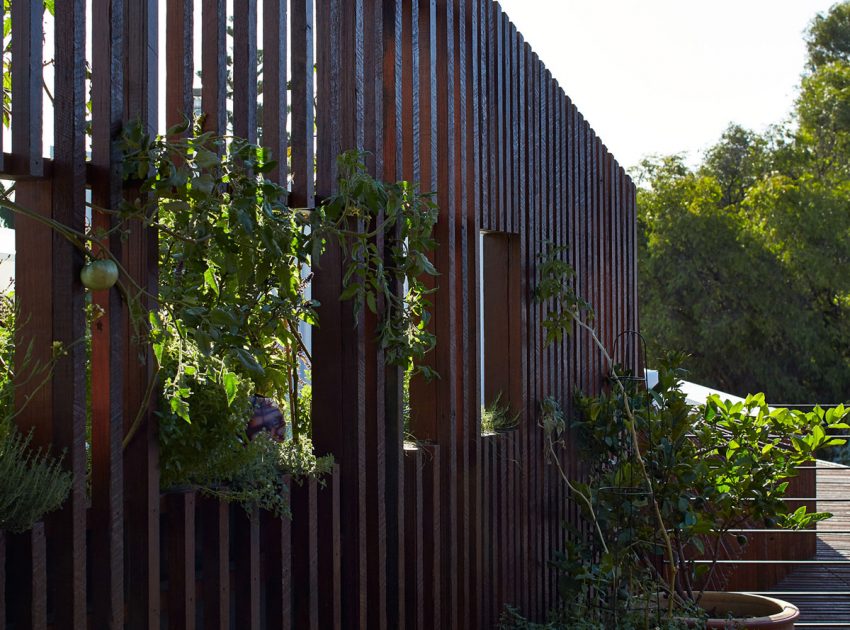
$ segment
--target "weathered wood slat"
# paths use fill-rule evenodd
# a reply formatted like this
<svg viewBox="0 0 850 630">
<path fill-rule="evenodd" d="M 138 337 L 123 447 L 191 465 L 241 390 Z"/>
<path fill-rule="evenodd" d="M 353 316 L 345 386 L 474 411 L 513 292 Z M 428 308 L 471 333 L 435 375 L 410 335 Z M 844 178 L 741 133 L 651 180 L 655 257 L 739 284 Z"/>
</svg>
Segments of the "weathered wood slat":
<svg viewBox="0 0 850 630">
<path fill-rule="evenodd" d="M 103 316 L 93 325 L 91 362 L 92 376 L 91 422 L 92 490 L 89 526 L 99 534 L 91 539 L 91 574 L 99 578 L 92 581 L 93 623 L 99 627 L 120 627 L 124 622 L 124 517 L 123 500 L 124 372 L 123 357 L 126 334 L 124 304 L 117 288 L 94 294 L 91 300 L 103 309 Z M 91 165 L 94 176 L 91 186 L 92 204 L 104 208 L 116 208 L 121 201 L 120 150 L 114 140 L 121 123 L 124 111 L 121 66 L 123 31 L 123 2 L 119 0 L 95 0 L 92 5 L 93 31 L 102 34 L 92 41 L 92 152 Z M 110 230 L 117 220 L 102 212 L 92 212 L 92 225 L 97 230 Z M 110 254 L 121 260 L 123 245 L 120 234 L 114 233 L 108 244 Z"/>
<path fill-rule="evenodd" d="M 436 368 L 441 377 L 437 387 L 437 441 L 441 446 L 441 505 L 443 512 L 441 539 L 442 561 L 442 625 L 446 627 L 458 627 L 460 558 L 457 537 L 459 520 L 457 506 L 458 450 L 456 426 L 458 409 L 457 403 L 460 384 L 457 356 L 458 330 L 457 293 L 456 176 L 457 160 L 455 140 L 455 80 L 454 2 L 442 1 L 437 3 L 436 32 L 436 63 L 442 78 L 436 99 L 437 111 L 437 200 L 441 215 L 433 234 L 440 245 L 436 253 L 436 266 L 441 274 L 439 281 L 440 291 L 433 298 L 436 337 L 444 341 L 434 349 Z"/>
<path fill-rule="evenodd" d="M 147 389 L 153 377 L 154 359 L 151 349 L 138 338 L 130 338 L 125 345 L 125 433 L 141 412 L 140 428 L 124 450 L 124 480 L 126 544 L 125 555 L 127 587 L 126 622 L 129 629 L 152 626 L 160 616 L 159 485 L 157 420 L 151 403 L 145 406 Z M 146 0 L 142 2 L 125 4 L 123 74 L 125 120 L 138 119 L 150 135 L 156 132 L 158 98 L 157 85 L 153 80 L 158 66 L 157 43 L 157 2 Z M 143 229 L 137 222 L 132 228 L 122 252 L 124 267 L 137 284 L 151 295 L 156 295 L 158 283 L 157 267 L 158 259 L 157 236 L 153 229 Z M 153 307 L 151 298 L 142 298 L 142 306 Z"/>
<path fill-rule="evenodd" d="M 11 5 L 12 30 L 11 35 L 11 62 L 12 152 L 20 157 L 20 173 L 38 177 L 43 173 L 42 154 L 42 142 L 43 124 L 42 103 L 43 51 L 42 22 L 43 6 L 37 2 L 18 2 Z"/>
<path fill-rule="evenodd" d="M 262 64 L 263 78 L 262 119 L 260 123 L 262 127 L 261 145 L 271 150 L 272 159 L 278 163 L 268 174 L 268 178 L 286 187 L 289 173 L 287 150 L 288 146 L 287 129 L 288 107 L 290 102 L 287 84 L 288 46 L 287 9 L 289 3 L 285 0 L 263 0 L 263 23 L 262 27 L 263 57 Z M 312 115 L 312 101 L 309 108 Z"/>
<path fill-rule="evenodd" d="M 438 131 L 437 114 L 437 33 L 436 28 L 437 0 L 419 0 L 417 10 L 418 21 L 416 30 L 419 45 L 416 51 L 419 73 L 419 82 L 413 85 L 413 98 L 419 109 L 417 149 L 414 159 L 414 177 L 418 176 L 421 192 L 437 192 L 437 135 Z M 418 440 L 433 441 L 437 440 L 437 382 L 433 380 L 429 382 L 420 376 L 413 376 L 410 386 L 410 431 Z M 436 353 L 430 353 L 422 363 L 430 368 L 438 371 Z M 422 281 L 430 290 L 442 282 L 429 277 Z M 437 264 L 436 253 L 432 252 L 429 256 L 432 264 Z M 433 318 L 429 325 L 430 332 L 436 332 Z"/>
<path fill-rule="evenodd" d="M 236 507 L 234 517 L 233 535 L 235 547 L 240 551 L 235 554 L 235 570 L 233 588 L 235 592 L 235 612 L 241 628 L 257 630 L 261 627 L 260 598 L 260 525 L 259 513 L 256 509 L 249 513 L 240 507 Z"/>
<path fill-rule="evenodd" d="M 233 27 L 233 130 L 235 135 L 255 144 L 257 137 L 257 0 L 233 0 L 234 19 Z"/>
<path fill-rule="evenodd" d="M 166 613 L 170 627 L 192 630 L 196 627 L 196 597 L 197 593 L 195 563 L 196 553 L 195 525 L 196 497 L 194 492 L 166 494 L 163 498 L 166 523 L 165 541 L 167 553 L 168 588 Z"/>
<path fill-rule="evenodd" d="M 480 0 L 470 0 L 467 4 L 467 16 L 464 21 L 464 56 L 468 69 L 466 79 L 466 124 L 468 128 L 466 148 L 467 180 L 467 200 L 466 215 L 467 223 L 465 272 L 468 279 L 466 293 L 468 301 L 465 340 L 465 369 L 464 376 L 467 388 L 465 407 L 466 458 L 469 520 L 468 546 L 472 549 L 467 567 L 471 592 L 468 597 L 471 624 L 481 623 L 482 604 L 481 589 L 483 549 L 480 524 L 483 517 L 480 498 L 481 494 L 480 395 L 480 374 L 483 367 L 480 362 L 480 336 L 478 332 L 479 310 L 482 306 L 479 300 L 479 272 L 480 256 L 479 245 L 482 163 L 481 157 L 480 82 L 481 49 L 480 38 Z"/>
<path fill-rule="evenodd" d="M 264 599 L 261 603 L 264 612 L 265 626 L 270 630 L 290 630 L 293 626 L 292 611 L 293 607 L 292 594 L 292 569 L 293 568 L 291 518 L 278 518 L 269 512 L 261 511 L 260 518 L 261 557 L 261 577 Z M 291 479 L 287 475 L 284 479 L 284 493 L 289 501 L 291 496 Z"/>
<path fill-rule="evenodd" d="M 6 626 L 6 559 L 7 559 L 6 544 L 7 537 L 4 531 L 0 531 L 0 630 L 5 630 Z"/>
<path fill-rule="evenodd" d="M 376 342 L 377 316 L 367 310 L 360 319 L 364 342 L 363 361 L 365 372 L 365 386 L 362 393 L 365 412 L 364 464 L 365 468 L 367 591 L 367 625 L 378 630 L 399 626 L 397 606 L 393 618 L 388 611 L 389 603 L 398 601 L 398 579 L 393 583 L 388 582 L 388 533 L 398 529 L 390 522 L 397 513 L 387 511 L 387 476 L 390 472 L 387 433 L 399 434 L 388 425 L 397 423 L 399 414 L 386 414 L 389 393 L 386 389 L 386 367 L 383 351 Z M 396 150 L 396 62 L 396 2 L 363 1 L 362 29 L 358 28 L 354 38 L 362 40 L 358 48 L 363 57 L 355 62 L 362 75 L 362 105 L 358 102 L 357 106 L 363 114 L 362 127 L 362 141 L 367 167 L 378 177 L 386 181 L 395 180 Z M 374 239 L 379 256 L 384 256 L 385 235 L 381 234 Z M 396 456 L 401 455 L 397 447 L 391 451 Z"/>
<path fill-rule="evenodd" d="M 291 508 L 294 516 L 292 536 L 292 573 L 298 578 L 293 581 L 293 608 L 294 627 L 314 629 L 319 628 L 319 606 L 318 602 L 319 568 L 317 489 L 315 482 L 308 480 L 291 485 Z M 329 586 L 326 582 L 321 586 Z"/>
<path fill-rule="evenodd" d="M 347 622 L 364 627 L 368 624 L 368 588 L 366 474 L 366 386 L 365 326 L 353 328 L 354 316 L 350 303 L 339 301 L 342 273 L 342 257 L 338 246 L 330 245 L 322 258 L 321 269 L 314 275 L 313 294 L 320 302 L 319 317 L 322 325 L 313 338 L 313 387 L 329 395 L 314 398 L 313 409 L 314 444 L 320 453 L 333 452 L 340 466 L 340 517 L 346 525 L 342 532 L 342 579 L 346 586 L 342 593 L 342 616 Z M 363 149 L 364 138 L 363 1 L 341 2 L 336 0 L 318 5 L 318 108 L 317 191 L 324 197 L 336 188 L 336 158 L 343 149 Z"/>
<path fill-rule="evenodd" d="M 453 21 L 452 35 L 455 48 L 454 62 L 455 76 L 455 150 L 456 210 L 458 262 L 457 266 L 458 314 L 457 344 L 458 350 L 458 396 L 456 401 L 458 417 L 458 489 L 457 493 L 459 565 L 459 593 L 458 597 L 459 623 L 464 627 L 469 627 L 472 623 L 475 607 L 470 577 L 472 568 L 473 551 L 471 541 L 469 469 L 469 441 L 477 433 L 469 425 L 472 412 L 470 405 L 470 381 L 469 362 L 470 356 L 469 327 L 475 325 L 475 315 L 470 322 L 470 302 L 471 284 L 469 259 L 468 206 L 471 183 L 469 172 L 472 162 L 468 154 L 470 130 L 467 96 L 468 70 L 467 30 L 469 25 L 467 7 L 468 0 L 457 0 Z"/>
<path fill-rule="evenodd" d="M 293 180 L 289 204 L 296 207 L 312 207 L 314 203 L 314 127 L 315 121 L 314 100 L 314 43 L 313 0 L 294 0 L 291 4 L 291 23 L 292 113 L 291 166 Z M 322 103 L 329 97 L 325 90 L 322 94 Z M 285 103 L 281 103 L 284 112 L 278 112 L 278 116 L 285 115 Z M 285 83 L 278 89 L 285 90 Z M 330 167 L 325 161 L 323 168 Z M 280 160 L 284 160 L 282 152 Z"/>
<path fill-rule="evenodd" d="M 202 597 L 204 628 L 225 630 L 229 628 L 230 610 L 230 509 L 228 504 L 209 498 L 203 498 L 198 502 L 199 514 L 201 521 L 201 542 L 203 551 L 201 555 Z"/>
<path fill-rule="evenodd" d="M 424 574 L 425 586 L 423 597 L 426 603 L 424 628 L 438 628 L 443 615 L 442 584 L 443 576 L 441 572 L 441 524 L 442 520 L 441 489 L 441 447 L 433 445 L 423 446 L 424 457 L 423 480 L 423 513 L 426 517 L 423 526 L 423 536 Z"/>
<path fill-rule="evenodd" d="M 58 625 L 79 627 L 86 623 L 86 452 L 86 385 L 85 380 L 86 350 L 81 340 L 85 337 L 84 293 L 78 274 L 83 262 L 83 255 L 63 237 L 56 233 L 52 235 L 52 286 L 50 294 L 45 295 L 45 306 L 52 310 L 51 340 L 68 349 L 66 356 L 55 364 L 52 375 L 52 446 L 59 451 L 66 451 L 64 464 L 74 477 L 69 499 L 60 511 L 49 516 L 47 521 L 49 566 L 53 579 L 72 588 L 57 588 L 54 595 L 55 621 Z M 85 51 L 84 0 L 73 0 L 55 7 L 55 43 L 64 54 L 56 55 L 54 66 L 54 158 L 52 184 L 52 219 L 79 232 L 85 230 L 85 110 L 84 59 Z M 41 137 L 33 138 L 32 155 L 41 155 Z M 40 101 L 31 101 L 30 106 L 40 105 Z"/>
<path fill-rule="evenodd" d="M 377 359 L 377 380 L 378 410 L 384 416 L 385 437 L 385 493 L 387 528 L 386 533 L 386 580 L 389 587 L 387 595 L 387 616 L 389 626 L 404 627 L 406 616 L 406 583 L 404 579 L 405 527 L 404 419 L 402 414 L 404 380 L 402 367 L 385 363 L 383 351 L 379 351 Z M 377 4 L 381 9 L 382 25 L 383 65 L 376 64 L 376 102 L 380 101 L 383 118 L 382 132 L 376 134 L 376 142 L 383 142 L 380 162 L 376 164 L 377 173 L 386 181 L 404 179 L 405 154 L 412 155 L 412 146 L 406 146 L 404 128 L 410 124 L 403 114 L 410 107 L 405 98 L 406 76 L 411 70 L 404 62 L 412 51 L 405 45 L 406 31 L 410 29 L 410 15 L 405 19 L 405 9 L 410 10 L 412 4 L 396 0 Z M 398 295 L 405 289 L 396 279 L 391 289 Z M 397 226 L 396 232 L 386 238 L 398 241 L 401 233 Z M 385 257 L 389 259 L 389 250 L 385 248 Z"/>
<path fill-rule="evenodd" d="M 175 0 L 168 3 L 166 7 L 166 127 L 171 127 L 182 122 L 185 117 L 191 117 L 194 108 L 193 93 L 194 69 L 194 7 L 193 0 Z M 99 13 L 95 10 L 92 14 L 94 19 L 100 20 L 103 26 L 107 26 L 112 12 L 108 11 Z M 93 57 L 93 63 L 99 63 L 96 53 Z M 100 37 L 95 37 L 93 44 L 96 46 Z M 94 121 L 98 120 L 99 116 L 94 116 Z"/>
<path fill-rule="evenodd" d="M 201 17 L 202 47 L 201 73 L 202 77 L 201 100 L 201 109 L 205 116 L 204 129 L 225 134 L 227 121 L 226 98 L 226 0 L 203 0 Z"/>
<path fill-rule="evenodd" d="M 425 600 L 424 559 L 424 531 L 425 523 L 423 479 L 424 453 L 418 448 L 405 448 L 404 458 L 405 487 L 407 494 L 404 504 L 405 515 L 404 536 L 406 551 L 404 557 L 405 605 L 405 628 L 416 630 L 425 629 L 425 608 L 427 604 Z"/>
<path fill-rule="evenodd" d="M 6 585 L 5 601 L 8 607 L 5 611 L 5 618 L 12 627 L 29 628 L 36 630 L 47 630 L 47 554 L 45 536 L 45 525 L 38 521 L 30 531 L 21 534 L 7 535 L 6 540 L 6 557 L 11 567 L 11 578 Z"/>
</svg>

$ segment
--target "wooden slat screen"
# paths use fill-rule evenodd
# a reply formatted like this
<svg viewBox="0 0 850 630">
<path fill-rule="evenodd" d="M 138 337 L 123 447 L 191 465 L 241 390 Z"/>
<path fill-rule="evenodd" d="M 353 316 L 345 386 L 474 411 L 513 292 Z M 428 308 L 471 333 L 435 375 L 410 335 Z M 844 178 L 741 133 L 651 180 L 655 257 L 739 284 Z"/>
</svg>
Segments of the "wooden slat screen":
<svg viewBox="0 0 850 630">
<path fill-rule="evenodd" d="M 383 180 L 406 179 L 435 194 L 440 210 L 433 261 L 441 274 L 431 281 L 437 347 L 426 360 L 441 378 L 412 382 L 410 431 L 419 443 L 404 447 L 401 370 L 387 365 L 374 337 L 375 317 L 362 312 L 356 329 L 350 303 L 337 300 L 342 279 L 341 251 L 331 247 L 312 280 L 322 325 L 313 331 L 313 441 L 319 453 L 333 453 L 338 464 L 325 483 L 288 481 L 293 521 L 252 513 L 188 491 L 159 496 L 156 413 L 152 405 L 127 449 L 121 443 L 152 377 L 150 350 L 137 346 L 118 290 L 92 296 L 105 312 L 92 334 L 92 401 L 86 401 L 84 351 L 70 353 L 16 421 L 40 444 L 66 449 L 65 463 L 75 478 L 71 501 L 27 535 L 0 535 L 0 622 L 33 627 L 153 627 L 165 616 L 169 627 L 263 628 L 492 628 L 506 602 L 539 620 L 556 599 L 555 576 L 547 562 L 566 539 L 562 520 L 581 525 L 576 507 L 544 457 L 544 440 L 537 419 L 540 400 L 551 394 L 568 406 L 576 387 L 591 392 L 602 386 L 602 358 L 584 335 L 545 348 L 541 323 L 545 310 L 532 299 L 546 242 L 568 246 L 578 291 L 595 305 L 602 341 L 611 347 L 619 334 L 637 328 L 635 187 L 496 1 L 486 0 L 233 0 L 170 1 L 70 0 L 56 3 L 55 135 L 53 159 L 43 158 L 41 3 L 13 2 L 11 151 L 0 166 L 0 176 L 18 179 L 17 201 L 80 229 L 86 219 L 86 185 L 95 206 L 116 207 L 124 194 L 117 138 L 125 121 L 136 118 L 154 132 L 159 122 L 159 89 L 164 90 L 164 122 L 171 127 L 193 112 L 196 82 L 206 129 L 260 141 L 279 163 L 270 176 L 290 190 L 290 206 L 311 207 L 336 190 L 336 157 L 347 148 L 366 150 L 368 167 Z M 85 294 L 76 277 L 83 260 L 70 246 L 33 221 L 17 220 L 17 294 L 29 322 L 18 342 L 32 341 L 36 357 L 48 357 L 52 340 L 72 341 L 82 335 Z M 500 314 L 511 328 L 501 374 L 521 426 L 510 435 L 480 436 L 481 375 L 480 231 L 510 244 L 512 306 Z M 157 234 L 136 230 L 126 241 L 116 234 L 104 246 L 125 262 L 136 281 L 156 294 Z M 86 14 L 92 15 L 91 154 L 86 155 L 84 37 Z M 85 408 L 92 408 L 90 492 L 87 496 Z M 114 218 L 94 210 L 92 225 L 108 230 Z M 165 40 L 158 40 L 158 10 L 166 13 Z M 582 462 L 573 454 L 567 470 L 579 475 Z M 621 351 L 632 365 L 640 359 L 634 349 Z M 159 54 L 165 54 L 165 77 L 157 76 Z"/>
</svg>

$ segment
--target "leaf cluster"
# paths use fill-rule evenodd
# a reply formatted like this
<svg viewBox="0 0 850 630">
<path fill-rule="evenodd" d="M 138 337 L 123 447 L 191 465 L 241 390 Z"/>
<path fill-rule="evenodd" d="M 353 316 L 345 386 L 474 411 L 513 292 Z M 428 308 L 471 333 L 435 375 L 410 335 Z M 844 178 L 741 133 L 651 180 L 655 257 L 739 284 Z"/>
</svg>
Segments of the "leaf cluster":
<svg viewBox="0 0 850 630">
<path fill-rule="evenodd" d="M 814 19 L 807 37 L 811 64 L 801 80 L 800 92 L 790 119 L 759 134 L 731 124 L 697 167 L 690 168 L 681 156 L 650 157 L 638 168 L 639 284 L 642 330 L 652 357 L 674 347 L 688 352 L 686 367 L 697 381 L 728 392 L 763 391 L 770 400 L 798 403 L 845 401 L 850 362 L 850 283 L 845 269 L 850 262 L 850 68 L 847 43 L 850 32 L 850 2 L 843 1 Z"/>
<path fill-rule="evenodd" d="M 340 155 L 338 193 L 314 209 L 289 208 L 286 189 L 264 176 L 276 166 L 266 150 L 243 140 L 204 132 L 200 118 L 170 129 L 163 137 L 150 138 L 138 124 L 128 127 L 123 135 L 124 177 L 137 193 L 118 210 L 116 229 L 125 234 L 140 227 L 157 230 L 160 236 L 158 309 L 151 312 L 131 303 L 138 334 L 149 337 L 156 358 L 164 401 L 161 407 L 160 435 L 163 485 L 192 484 L 249 506 L 252 500 L 275 512 L 281 473 L 317 473 L 329 463 L 304 452 L 309 445 L 311 397 L 309 377 L 312 358 L 302 337 L 305 326 L 318 326 L 317 302 L 309 297 L 309 283 L 327 248 L 340 248 L 343 267 L 341 300 L 352 300 L 356 325 L 366 307 L 376 316 L 376 335 L 388 362 L 411 370 L 435 344 L 428 326 L 430 306 L 422 277 L 437 274 L 428 257 L 438 210 L 429 197 L 405 182 L 385 184 L 370 176 L 360 154 L 353 152 Z M 268 445 L 247 441 L 244 426 L 250 416 L 247 399 L 254 392 L 275 398 L 290 424 L 294 438 L 268 453 Z"/>
<path fill-rule="evenodd" d="M 568 248 L 564 246 L 557 246 L 547 242 L 539 258 L 538 271 L 540 278 L 534 290 L 535 300 L 545 306 L 544 318 L 542 324 L 545 334 L 545 343 L 561 342 L 564 337 L 572 334 L 575 322 L 585 317 L 587 322 L 592 322 L 594 316 L 592 306 L 576 293 L 574 286 L 575 271 L 566 259 Z"/>
<path fill-rule="evenodd" d="M 714 395 L 697 408 L 689 404 L 680 387 L 679 357 L 670 356 L 659 368 L 659 382 L 651 389 L 637 388 L 637 381 L 621 380 L 623 386 L 594 397 L 580 397 L 576 404 L 580 414 L 573 424 L 591 467 L 588 478 L 573 484 L 591 501 L 592 510 L 578 502 L 605 537 L 605 544 L 594 543 L 572 562 L 588 562 L 607 576 L 619 589 L 626 583 L 626 597 L 632 597 L 634 583 L 644 583 L 648 574 L 682 601 L 698 601 L 701 589 L 718 565 L 695 563 L 696 559 L 718 560 L 727 532 L 748 524 L 764 527 L 804 528 L 830 515 L 801 508 L 789 514 L 783 498 L 797 467 L 813 460 L 815 451 L 844 441 L 829 434 L 847 428 L 845 407 L 808 412 L 768 407 L 762 394 L 750 395 L 743 402 L 729 403 Z M 664 585 L 664 576 L 656 572 L 651 560 L 660 556 L 664 546 L 659 534 L 654 504 L 658 507 L 673 546 L 678 567 L 676 583 Z M 587 587 L 586 580 L 571 576 L 565 584 L 573 589 Z M 631 434 L 633 428 L 641 447 L 637 456 Z M 642 475 L 635 458 L 641 456 L 647 475 Z M 567 572 L 570 564 L 560 565 Z"/>
<path fill-rule="evenodd" d="M 356 321 L 365 306 L 374 316 L 383 313 L 377 327 L 377 338 L 388 363 L 420 372 L 428 379 L 438 375 L 421 361 L 432 348 L 437 341 L 429 326 L 431 304 L 428 297 L 435 289 L 426 285 L 426 278 L 436 276 L 437 272 L 428 255 L 437 245 L 432 235 L 438 216 L 438 210 L 432 195 L 419 193 L 414 185 L 407 182 L 384 183 L 370 177 L 362 157 L 358 152 L 347 152 L 339 157 L 338 166 L 340 176 L 337 194 L 319 208 L 311 224 L 313 234 L 324 242 L 330 241 L 338 243 L 347 262 L 343 276 L 340 300 L 352 299 Z"/>
<path fill-rule="evenodd" d="M 501 402 L 501 392 L 487 405 L 482 405 L 481 414 L 481 430 L 482 434 L 488 434 L 516 429 L 519 425 L 520 413 L 512 414 L 509 405 Z"/>
</svg>

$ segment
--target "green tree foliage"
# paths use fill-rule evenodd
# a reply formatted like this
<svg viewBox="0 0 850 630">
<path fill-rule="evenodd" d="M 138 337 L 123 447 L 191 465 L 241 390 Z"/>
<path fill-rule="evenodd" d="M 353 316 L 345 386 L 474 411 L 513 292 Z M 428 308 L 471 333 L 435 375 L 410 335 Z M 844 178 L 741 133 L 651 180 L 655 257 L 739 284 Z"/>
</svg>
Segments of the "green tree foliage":
<svg viewBox="0 0 850 630">
<path fill-rule="evenodd" d="M 815 70 L 824 65 L 834 62 L 850 63 L 850 4 L 844 2 L 834 5 L 826 15 L 820 14 L 813 19 L 806 40 L 809 59 L 809 68 Z"/>
<path fill-rule="evenodd" d="M 850 2 L 844 2 L 814 19 L 808 37 L 810 61 L 791 120 L 760 135 L 732 124 L 697 168 L 689 168 L 680 157 L 649 158 L 637 169 L 640 236 L 641 323 L 650 345 L 650 356 L 660 356 L 664 349 L 683 349 L 691 354 L 687 367 L 694 379 L 731 392 L 765 391 L 769 400 L 780 402 L 840 402 L 848 399 L 850 376 L 850 151 Z"/>
</svg>

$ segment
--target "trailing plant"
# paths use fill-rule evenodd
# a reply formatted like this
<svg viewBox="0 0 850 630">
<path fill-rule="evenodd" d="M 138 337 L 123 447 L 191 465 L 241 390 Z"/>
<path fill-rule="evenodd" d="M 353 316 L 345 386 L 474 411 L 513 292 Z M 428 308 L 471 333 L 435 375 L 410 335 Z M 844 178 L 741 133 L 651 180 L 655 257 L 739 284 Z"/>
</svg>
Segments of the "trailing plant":
<svg viewBox="0 0 850 630">
<path fill-rule="evenodd" d="M 659 383 L 650 389 L 614 362 L 586 317 L 590 306 L 574 294 L 570 272 L 562 273 L 565 262 L 551 259 L 563 256 L 564 249 L 549 247 L 542 265 L 545 291 L 537 293 L 540 300 L 551 299 L 543 312 L 550 340 L 561 339 L 575 327 L 590 333 L 608 368 L 609 388 L 596 397 L 578 397 L 579 418 L 571 425 L 589 468 L 585 479 L 569 479 L 558 458 L 569 428 L 555 399 L 547 398 L 541 405 L 541 423 L 546 436 L 548 458 L 554 464 L 591 527 L 589 537 L 575 533 L 565 551 L 557 555 L 554 565 L 560 570 L 559 588 L 564 599 L 577 604 L 557 613 L 558 627 L 575 627 L 573 623 L 596 623 L 598 627 L 629 627 L 637 610 L 652 623 L 668 623 L 691 615 L 714 571 L 728 533 L 746 524 L 803 528 L 830 515 L 809 512 L 803 507 L 789 514 L 782 499 L 798 465 L 812 460 L 816 450 L 843 441 L 829 436 L 829 432 L 846 428 L 844 407 L 808 412 L 769 408 L 762 394 L 748 396 L 744 402 L 732 404 L 713 396 L 698 408 L 690 405 L 680 387 L 679 357 L 672 357 L 659 368 Z"/>
<path fill-rule="evenodd" d="M 415 185 L 407 182 L 383 183 L 370 176 L 359 152 L 346 152 L 338 160 L 339 180 L 337 194 L 319 207 L 311 223 L 315 247 L 333 240 L 340 245 L 346 263 L 340 300 L 353 299 L 355 316 L 364 308 L 378 316 L 380 303 L 384 306 L 377 327 L 377 339 L 384 350 L 386 363 L 414 369 L 428 379 L 438 376 L 434 370 L 420 362 L 434 346 L 437 339 L 428 328 L 431 304 L 426 297 L 436 289 L 426 287 L 424 277 L 438 275 L 427 254 L 437 246 L 431 234 L 438 218 L 438 210 L 431 195 L 418 193 Z"/>
</svg>

